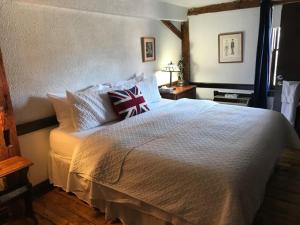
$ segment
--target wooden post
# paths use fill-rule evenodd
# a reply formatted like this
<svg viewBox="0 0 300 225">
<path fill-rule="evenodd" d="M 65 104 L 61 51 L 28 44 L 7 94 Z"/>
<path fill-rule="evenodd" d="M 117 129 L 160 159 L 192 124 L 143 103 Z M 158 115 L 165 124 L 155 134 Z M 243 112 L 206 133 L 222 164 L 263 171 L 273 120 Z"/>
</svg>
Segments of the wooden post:
<svg viewBox="0 0 300 225">
<path fill-rule="evenodd" d="M 190 81 L 190 50 L 189 33 L 189 23 L 188 21 L 186 22 L 182 22 L 181 26 L 182 40 L 182 53 L 184 68 L 184 79 L 187 83 L 187 85 Z"/>
<path fill-rule="evenodd" d="M 2 107 L 4 111 L 5 115 L 5 123 L 4 132 L 5 133 L 1 134 L 3 138 L 0 139 L 1 141 L 5 143 L 0 143 L 2 147 L 0 147 L 0 160 L 2 160 L 12 156 L 19 155 L 20 155 L 20 151 L 18 139 L 16 129 L 16 125 L 15 123 L 13 109 L 11 99 L 9 92 L 9 89 L 5 73 L 4 66 L 1 49 L 0 50 L 0 107 Z"/>
</svg>

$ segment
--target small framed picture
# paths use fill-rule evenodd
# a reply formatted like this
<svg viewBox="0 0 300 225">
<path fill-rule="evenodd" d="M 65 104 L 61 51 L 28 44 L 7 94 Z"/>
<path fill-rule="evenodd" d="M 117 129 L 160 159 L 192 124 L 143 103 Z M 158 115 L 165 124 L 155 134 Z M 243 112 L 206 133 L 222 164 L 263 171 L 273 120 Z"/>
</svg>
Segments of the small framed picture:
<svg viewBox="0 0 300 225">
<path fill-rule="evenodd" d="M 156 60 L 156 55 L 155 42 L 155 38 L 153 37 L 143 37 L 141 38 L 142 50 L 142 58 L 143 62 L 154 61 Z"/>
<path fill-rule="evenodd" d="M 243 62 L 243 32 L 233 32 L 231 33 L 223 33 L 218 35 L 218 43 L 219 49 L 218 47 L 219 55 L 219 63 L 239 63 Z"/>
</svg>

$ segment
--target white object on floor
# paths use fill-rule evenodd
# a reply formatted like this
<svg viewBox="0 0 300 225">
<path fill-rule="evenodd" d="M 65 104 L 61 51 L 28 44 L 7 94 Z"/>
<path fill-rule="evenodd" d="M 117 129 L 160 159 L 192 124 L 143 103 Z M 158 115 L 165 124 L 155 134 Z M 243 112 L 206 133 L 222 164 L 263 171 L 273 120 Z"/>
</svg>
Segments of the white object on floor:
<svg viewBox="0 0 300 225">
<path fill-rule="evenodd" d="M 281 112 L 289 121 L 293 126 L 295 124 L 296 114 L 296 109 L 299 104 L 300 94 L 300 82 L 298 81 L 283 81 L 282 93 L 281 98 L 282 105 L 281 108 Z"/>
</svg>

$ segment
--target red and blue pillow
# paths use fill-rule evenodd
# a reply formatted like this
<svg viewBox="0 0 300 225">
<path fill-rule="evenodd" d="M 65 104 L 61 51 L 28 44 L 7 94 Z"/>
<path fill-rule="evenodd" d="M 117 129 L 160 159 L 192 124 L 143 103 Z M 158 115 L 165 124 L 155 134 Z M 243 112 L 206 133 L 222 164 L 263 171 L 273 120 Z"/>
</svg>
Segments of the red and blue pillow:
<svg viewBox="0 0 300 225">
<path fill-rule="evenodd" d="M 114 110 L 119 116 L 122 119 L 130 118 L 131 117 L 145 112 L 150 111 L 150 110 L 141 92 L 137 86 L 135 86 L 131 88 L 126 90 L 116 90 L 108 92 L 108 95 L 112 103 Z"/>
</svg>

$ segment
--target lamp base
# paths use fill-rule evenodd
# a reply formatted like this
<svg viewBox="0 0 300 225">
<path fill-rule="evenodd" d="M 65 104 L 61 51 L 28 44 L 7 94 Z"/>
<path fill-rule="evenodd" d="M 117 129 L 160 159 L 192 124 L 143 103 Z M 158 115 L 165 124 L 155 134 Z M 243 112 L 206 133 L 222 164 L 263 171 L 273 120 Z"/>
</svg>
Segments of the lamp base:
<svg viewBox="0 0 300 225">
<path fill-rule="evenodd" d="M 183 80 L 178 80 L 177 82 L 177 86 L 179 86 L 180 87 L 185 85 L 185 81 Z"/>
</svg>

